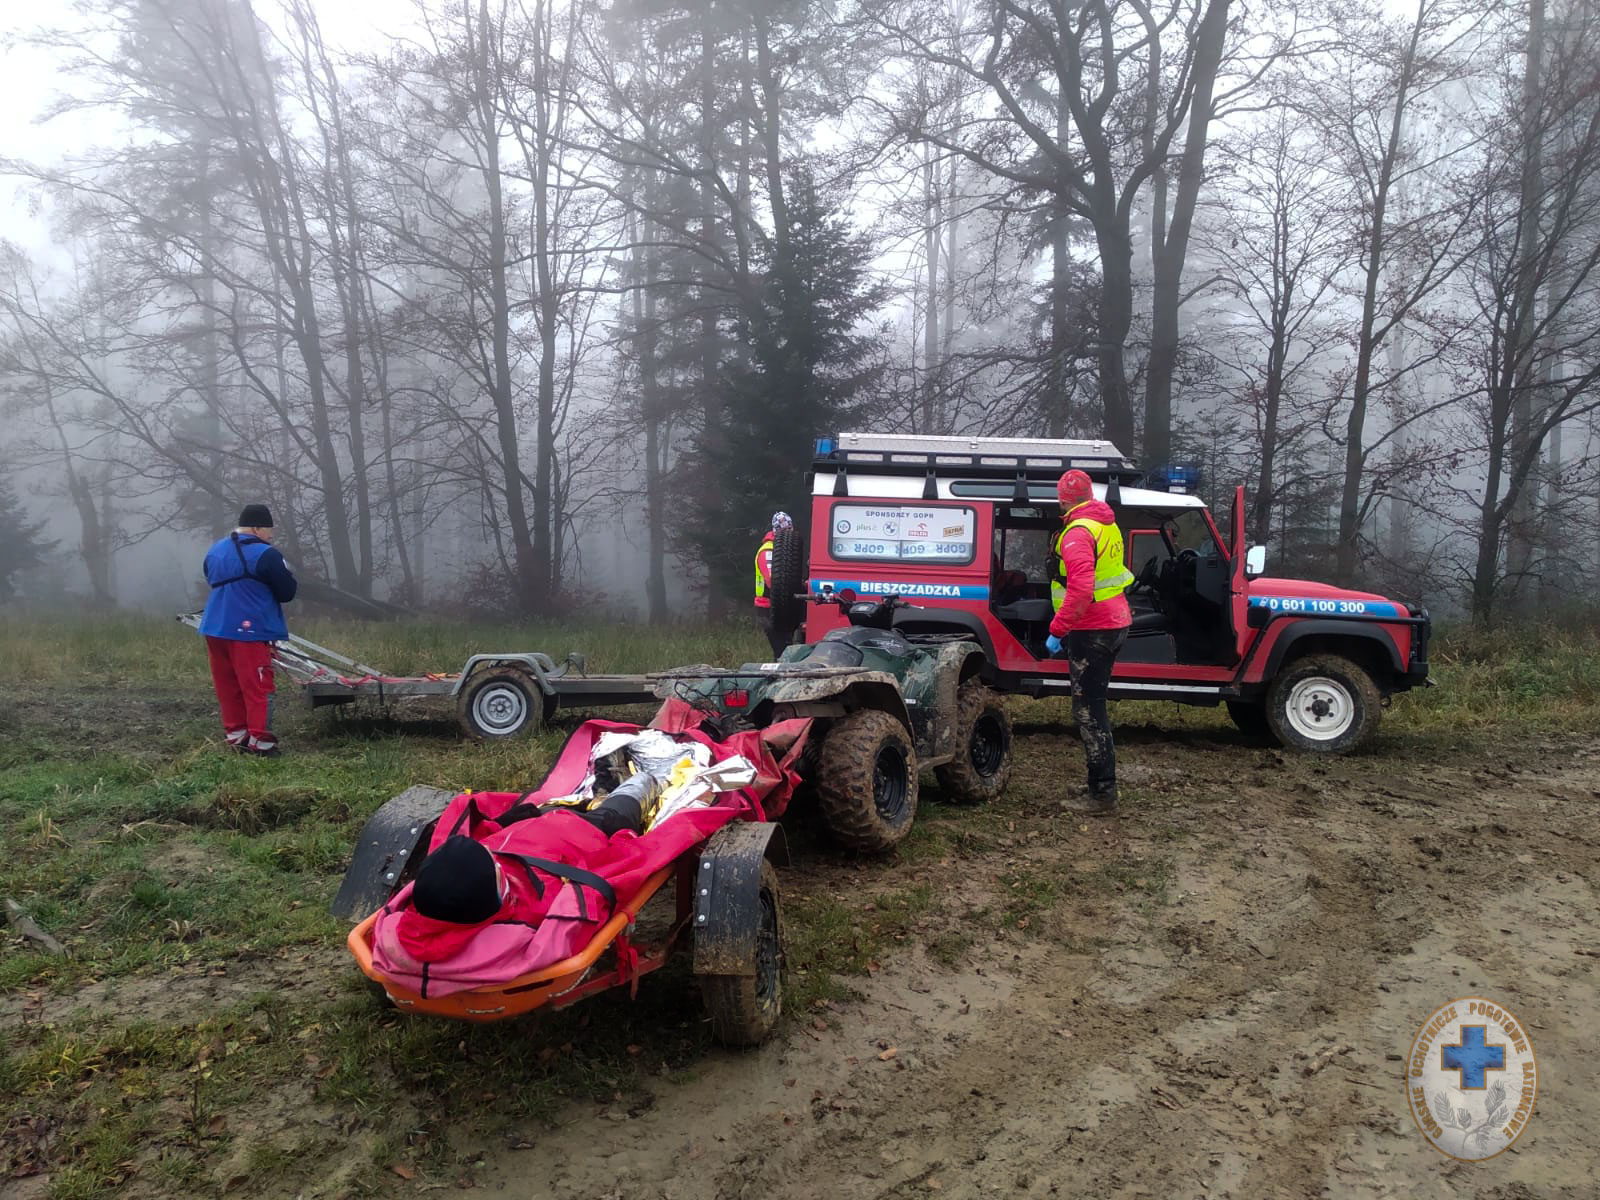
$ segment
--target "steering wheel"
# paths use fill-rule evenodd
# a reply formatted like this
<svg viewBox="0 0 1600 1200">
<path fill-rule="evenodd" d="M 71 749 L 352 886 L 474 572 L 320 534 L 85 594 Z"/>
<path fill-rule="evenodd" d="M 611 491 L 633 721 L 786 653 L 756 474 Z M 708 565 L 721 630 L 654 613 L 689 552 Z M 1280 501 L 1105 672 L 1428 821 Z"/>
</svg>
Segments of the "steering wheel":
<svg viewBox="0 0 1600 1200">
<path fill-rule="evenodd" d="M 1196 561 L 1200 558 L 1199 551 L 1193 548 L 1183 548 L 1178 553 L 1177 558 L 1180 562 L 1191 561 Z"/>
<path fill-rule="evenodd" d="M 1152 555 L 1138 572 L 1129 590 L 1143 590 L 1157 595 L 1159 591 L 1159 555 Z"/>
</svg>

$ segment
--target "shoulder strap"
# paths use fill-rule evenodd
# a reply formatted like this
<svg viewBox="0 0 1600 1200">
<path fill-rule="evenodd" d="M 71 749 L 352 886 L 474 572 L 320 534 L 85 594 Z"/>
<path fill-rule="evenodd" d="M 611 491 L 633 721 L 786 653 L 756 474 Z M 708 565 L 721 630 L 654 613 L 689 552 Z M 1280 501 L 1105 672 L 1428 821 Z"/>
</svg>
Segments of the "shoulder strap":
<svg viewBox="0 0 1600 1200">
<path fill-rule="evenodd" d="M 244 553 L 239 534 L 236 530 L 230 536 L 230 541 L 239 559 L 241 573 L 223 580 L 210 584 L 213 590 L 245 579 L 252 579 L 256 578 Z"/>
<path fill-rule="evenodd" d="M 582 906 L 582 887 L 589 887 L 605 899 L 610 908 L 615 909 L 617 902 L 616 894 L 610 883 L 600 875 L 568 864 L 508 851 L 496 851 L 501 855 L 517 860 L 530 872 L 534 868 L 556 877 L 565 879 L 577 885 L 581 915 L 586 919 L 590 919 Z M 536 892 L 539 886 L 535 882 Z"/>
</svg>

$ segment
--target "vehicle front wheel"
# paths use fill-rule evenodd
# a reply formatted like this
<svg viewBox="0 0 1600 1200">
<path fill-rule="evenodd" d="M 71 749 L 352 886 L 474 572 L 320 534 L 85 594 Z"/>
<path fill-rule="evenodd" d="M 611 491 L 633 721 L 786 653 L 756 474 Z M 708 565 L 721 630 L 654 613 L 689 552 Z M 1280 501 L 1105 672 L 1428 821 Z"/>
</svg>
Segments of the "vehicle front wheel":
<svg viewBox="0 0 1600 1200">
<path fill-rule="evenodd" d="M 816 789 L 820 814 L 829 833 L 846 849 L 878 855 L 890 851 L 909 832 L 916 812 L 919 785 L 917 757 L 905 726 L 891 714 L 868 708 L 839 719 L 827 732 L 817 759 Z"/>
<path fill-rule="evenodd" d="M 995 799 L 1004 791 L 1011 769 L 1012 726 L 1010 716 L 1001 697 L 975 679 L 961 686 L 958 698 L 956 738 L 956 758 L 933 769 L 945 797 L 962 804 L 986 803 Z"/>
<path fill-rule="evenodd" d="M 1285 745 L 1305 751 L 1332 754 L 1343 753 L 1369 741 L 1378 728 L 1382 701 L 1376 684 L 1368 673 L 1350 660 L 1336 655 L 1311 655 L 1286 664 L 1269 687 L 1265 714 L 1272 733 Z"/>
</svg>

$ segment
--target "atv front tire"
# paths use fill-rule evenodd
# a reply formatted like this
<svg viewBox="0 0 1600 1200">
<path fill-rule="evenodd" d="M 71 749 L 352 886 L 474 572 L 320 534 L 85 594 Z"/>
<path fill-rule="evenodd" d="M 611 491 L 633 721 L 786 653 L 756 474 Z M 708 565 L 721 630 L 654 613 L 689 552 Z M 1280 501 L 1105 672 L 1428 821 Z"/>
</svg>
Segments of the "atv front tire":
<svg viewBox="0 0 1600 1200">
<path fill-rule="evenodd" d="M 884 854 L 893 848 L 909 832 L 916 812 L 919 782 L 916 754 L 905 727 L 892 714 L 873 709 L 864 709 L 837 720 L 828 731 L 817 758 L 816 790 L 822 822 L 836 841 L 847 849 L 866 854 Z"/>
<path fill-rule="evenodd" d="M 946 798 L 961 804 L 987 803 L 997 798 L 1006 786 L 1011 768 L 1012 723 L 1002 698 L 976 679 L 961 686 L 958 698 L 955 743 L 957 750 L 953 760 L 934 769 L 935 776 Z"/>
<path fill-rule="evenodd" d="M 1382 701 L 1372 676 L 1350 660 L 1336 655 L 1311 655 L 1286 663 L 1268 689 L 1266 715 L 1271 731 L 1285 746 L 1309 752 L 1331 754 L 1344 753 L 1370 740 L 1378 728 Z"/>
<path fill-rule="evenodd" d="M 765 1041 L 775 1027 L 782 1012 L 784 931 L 777 874 L 770 861 L 762 860 L 758 901 L 762 908 L 757 943 L 754 975 L 700 975 L 702 997 L 715 1038 L 724 1045 L 736 1047 L 755 1046 Z"/>
</svg>

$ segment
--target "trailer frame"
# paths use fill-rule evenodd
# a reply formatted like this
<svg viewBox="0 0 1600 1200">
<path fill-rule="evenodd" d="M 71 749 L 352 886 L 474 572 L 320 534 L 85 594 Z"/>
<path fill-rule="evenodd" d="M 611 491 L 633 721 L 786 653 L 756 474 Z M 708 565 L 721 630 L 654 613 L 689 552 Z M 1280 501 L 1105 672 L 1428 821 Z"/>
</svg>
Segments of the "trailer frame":
<svg viewBox="0 0 1600 1200">
<path fill-rule="evenodd" d="M 272 643 L 274 666 L 299 683 L 312 708 L 372 701 L 382 706 L 394 701 L 428 698 L 454 700 L 458 719 L 468 736 L 491 740 L 535 732 L 562 707 L 590 708 L 655 702 L 659 674 L 588 674 L 583 654 L 570 653 L 560 662 L 540 651 L 479 652 L 469 656 L 458 671 L 404 676 L 387 673 L 291 632 L 286 639 Z M 178 614 L 179 622 L 198 629 L 200 613 Z"/>
</svg>

